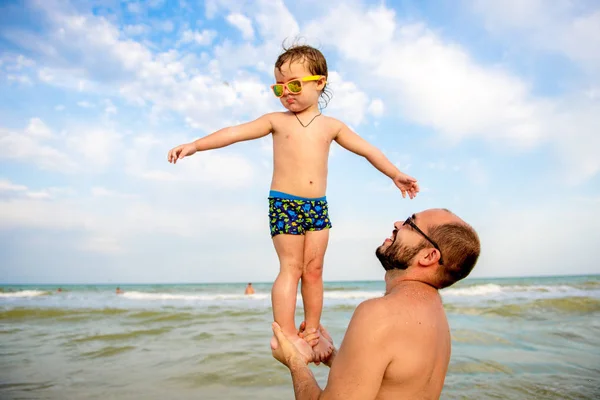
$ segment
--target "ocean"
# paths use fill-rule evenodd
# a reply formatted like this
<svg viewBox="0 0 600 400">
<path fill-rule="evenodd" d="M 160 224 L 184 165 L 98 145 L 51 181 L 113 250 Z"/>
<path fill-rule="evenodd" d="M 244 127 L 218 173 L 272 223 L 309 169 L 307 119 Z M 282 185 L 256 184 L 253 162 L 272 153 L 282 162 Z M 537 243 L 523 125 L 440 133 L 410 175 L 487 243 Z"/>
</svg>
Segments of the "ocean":
<svg viewBox="0 0 600 400">
<path fill-rule="evenodd" d="M 116 285 L 65 285 L 57 292 L 58 285 L 3 286 L 0 295 L 0 399 L 294 399 L 288 370 L 271 357 L 269 346 L 271 331 L 270 283 L 253 283 L 256 295 L 243 296 L 245 284 L 212 284 L 121 285 L 124 295 L 115 294 Z M 574 276 L 500 279 L 469 279 L 441 292 L 452 331 L 452 356 L 441 399 L 600 399 L 600 276 Z M 354 309 L 361 301 L 383 295 L 384 282 L 329 282 L 325 284 L 323 323 L 339 346 Z M 322 388 L 326 381 L 328 368 L 321 366 L 312 368 Z M 299 293 L 297 321 L 302 321 L 302 306 Z"/>
</svg>

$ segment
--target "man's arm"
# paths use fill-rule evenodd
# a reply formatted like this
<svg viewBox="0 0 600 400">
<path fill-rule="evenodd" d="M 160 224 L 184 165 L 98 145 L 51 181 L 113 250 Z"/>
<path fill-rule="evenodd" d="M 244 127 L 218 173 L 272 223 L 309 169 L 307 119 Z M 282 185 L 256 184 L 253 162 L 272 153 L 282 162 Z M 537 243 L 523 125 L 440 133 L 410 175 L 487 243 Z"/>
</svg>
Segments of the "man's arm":
<svg viewBox="0 0 600 400">
<path fill-rule="evenodd" d="M 268 135 L 272 130 L 271 115 L 266 114 L 256 120 L 236 126 L 224 128 L 211 134 L 197 140 L 193 142 L 196 151 L 202 151 L 224 147 L 232 144 L 238 142 L 256 139 Z"/>
<path fill-rule="evenodd" d="M 392 358 L 388 350 L 389 344 L 386 337 L 387 327 L 389 323 L 389 316 L 381 299 L 373 299 L 361 303 L 355 311 L 331 368 L 327 385 L 322 394 L 321 399 L 374 399 L 379 391 L 386 369 Z"/>
<path fill-rule="evenodd" d="M 307 364 L 296 358 L 291 361 L 288 366 L 291 372 L 296 399 L 345 400 L 361 400 L 374 399 L 379 391 L 386 368 L 391 360 L 391 356 L 388 351 L 385 337 L 386 313 L 379 300 L 369 300 L 358 306 L 351 320 L 343 341 L 331 367 L 327 385 L 322 392 Z"/>
</svg>

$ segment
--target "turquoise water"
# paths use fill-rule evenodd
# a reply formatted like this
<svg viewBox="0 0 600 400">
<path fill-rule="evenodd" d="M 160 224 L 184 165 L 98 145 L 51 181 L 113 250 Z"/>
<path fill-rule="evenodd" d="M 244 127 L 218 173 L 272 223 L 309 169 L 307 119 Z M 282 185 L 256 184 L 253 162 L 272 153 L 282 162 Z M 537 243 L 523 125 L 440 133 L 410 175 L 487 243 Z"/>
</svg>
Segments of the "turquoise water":
<svg viewBox="0 0 600 400">
<path fill-rule="evenodd" d="M 268 345 L 271 334 L 270 283 L 255 283 L 256 295 L 243 296 L 244 284 L 168 285 L 122 285 L 123 295 L 115 295 L 115 285 L 64 285 L 61 293 L 56 292 L 57 286 L 3 286 L 0 295 L 0 399 L 57 399 L 244 399 L 249 397 L 264 399 L 293 399 L 290 377 L 286 369 L 271 358 Z M 471 279 L 441 292 L 452 329 L 453 351 L 442 399 L 591 399 L 600 397 L 600 276 L 573 277 L 486 279 Z M 322 320 L 338 345 L 355 307 L 364 300 L 382 295 L 384 282 L 330 282 L 325 285 L 325 302 Z M 328 369 L 322 366 L 313 368 L 319 382 L 325 384 Z M 298 320 L 303 316 L 299 298 Z"/>
</svg>

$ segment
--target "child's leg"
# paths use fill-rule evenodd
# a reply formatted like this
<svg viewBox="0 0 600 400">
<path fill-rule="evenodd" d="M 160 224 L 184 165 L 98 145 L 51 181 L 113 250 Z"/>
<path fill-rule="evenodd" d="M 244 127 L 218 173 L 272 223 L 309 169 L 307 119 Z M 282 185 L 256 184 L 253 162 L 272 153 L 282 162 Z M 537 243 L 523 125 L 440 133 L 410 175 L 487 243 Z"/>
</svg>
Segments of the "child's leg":
<svg viewBox="0 0 600 400">
<path fill-rule="evenodd" d="M 319 328 L 320 320 L 323 304 L 323 280 L 322 276 L 324 257 L 328 243 L 329 235 L 329 229 L 324 229 L 319 231 L 310 231 L 306 232 L 304 246 L 304 262 L 303 266 L 301 292 L 303 299 L 306 325 L 306 329 Z M 331 352 L 326 341 L 320 340 L 318 344 L 313 348 L 315 354 L 323 359 Z"/>
<path fill-rule="evenodd" d="M 274 320 L 280 325 L 285 335 L 289 337 L 297 335 L 295 323 L 295 314 L 298 283 L 302 275 L 303 267 L 303 254 L 305 237 L 301 235 L 279 234 L 273 237 L 273 243 L 279 259 L 280 265 L 280 271 L 272 287 L 272 303 Z"/>
</svg>

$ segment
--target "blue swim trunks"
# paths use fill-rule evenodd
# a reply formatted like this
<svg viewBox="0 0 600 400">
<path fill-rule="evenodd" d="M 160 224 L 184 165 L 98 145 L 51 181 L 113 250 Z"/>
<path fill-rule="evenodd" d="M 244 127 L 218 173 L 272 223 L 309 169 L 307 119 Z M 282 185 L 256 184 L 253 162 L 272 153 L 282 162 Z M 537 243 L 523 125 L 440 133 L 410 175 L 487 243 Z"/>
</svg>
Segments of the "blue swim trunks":
<svg viewBox="0 0 600 400">
<path fill-rule="evenodd" d="M 290 195 L 282 192 L 274 191 L 270 191 L 269 198 L 269 215 L 271 236 L 273 237 L 279 234 L 303 235 L 307 231 L 319 231 L 325 229 L 330 229 L 332 226 L 328 213 L 328 208 L 326 197 L 316 198 L 306 198 Z"/>
</svg>

